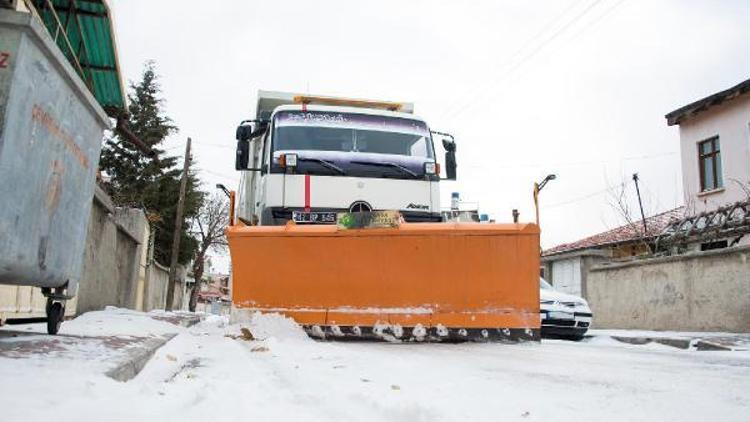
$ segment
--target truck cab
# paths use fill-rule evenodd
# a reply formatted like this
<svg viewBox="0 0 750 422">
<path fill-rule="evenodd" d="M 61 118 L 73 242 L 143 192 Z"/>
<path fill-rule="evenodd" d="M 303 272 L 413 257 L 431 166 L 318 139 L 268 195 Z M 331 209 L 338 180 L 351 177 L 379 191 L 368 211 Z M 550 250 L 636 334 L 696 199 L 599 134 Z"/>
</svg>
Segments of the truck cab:
<svg viewBox="0 0 750 422">
<path fill-rule="evenodd" d="M 425 121 L 413 115 L 411 104 L 335 98 L 259 91 L 256 119 L 244 122 L 237 129 L 237 170 L 243 171 L 239 188 L 238 218 L 247 224 L 260 225 L 282 225 L 291 219 L 297 223 L 336 224 L 336 213 L 398 210 L 406 222 L 441 222 L 439 183 L 441 170 L 432 135 L 443 137 L 447 178 L 455 179 L 455 143 L 450 135 L 432 132 Z"/>
</svg>

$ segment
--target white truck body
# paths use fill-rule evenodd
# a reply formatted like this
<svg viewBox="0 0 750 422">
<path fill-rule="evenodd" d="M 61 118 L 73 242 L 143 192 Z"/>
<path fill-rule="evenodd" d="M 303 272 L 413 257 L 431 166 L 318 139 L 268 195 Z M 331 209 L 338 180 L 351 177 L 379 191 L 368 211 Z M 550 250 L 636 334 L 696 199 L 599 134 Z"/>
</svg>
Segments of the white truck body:
<svg viewBox="0 0 750 422">
<path fill-rule="evenodd" d="M 439 187 L 440 176 L 430 169 L 437 162 L 431 133 L 426 123 L 411 113 L 413 105 L 403 103 L 370 103 L 375 104 L 397 104 L 401 112 L 368 107 L 364 100 L 352 100 L 348 103 L 329 105 L 299 102 L 300 95 L 259 91 L 256 116 L 258 128 L 249 140 L 247 162 L 241 177 L 237 214 L 245 222 L 263 225 L 279 225 L 302 214 L 330 215 L 337 212 L 354 211 L 399 210 L 407 222 L 441 222 Z M 285 154 L 293 154 L 296 166 L 285 166 Z"/>
</svg>

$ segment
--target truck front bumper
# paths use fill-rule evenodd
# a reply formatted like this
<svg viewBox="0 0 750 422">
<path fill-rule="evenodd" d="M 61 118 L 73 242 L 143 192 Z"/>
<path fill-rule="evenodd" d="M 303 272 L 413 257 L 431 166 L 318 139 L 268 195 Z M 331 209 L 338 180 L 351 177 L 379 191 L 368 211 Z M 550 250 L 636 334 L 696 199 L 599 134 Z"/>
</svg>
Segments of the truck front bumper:
<svg viewBox="0 0 750 422">
<path fill-rule="evenodd" d="M 284 207 L 270 207 L 265 210 L 262 220 L 262 225 L 285 225 L 287 221 L 291 220 L 293 211 L 306 211 L 302 208 Z M 399 210 L 405 221 L 410 223 L 431 222 L 442 222 L 442 217 L 439 213 L 421 212 Z M 337 213 L 344 212 L 348 212 L 348 209 L 340 208 L 322 208 L 316 207 L 309 210 L 311 212 L 317 212 L 322 213 L 333 212 Z"/>
</svg>

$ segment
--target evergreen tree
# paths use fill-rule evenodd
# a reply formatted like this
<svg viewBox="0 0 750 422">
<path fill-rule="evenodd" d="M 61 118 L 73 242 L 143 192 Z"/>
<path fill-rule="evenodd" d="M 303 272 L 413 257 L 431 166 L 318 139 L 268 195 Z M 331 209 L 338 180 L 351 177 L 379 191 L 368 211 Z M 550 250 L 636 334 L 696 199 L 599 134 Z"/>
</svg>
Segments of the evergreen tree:
<svg viewBox="0 0 750 422">
<path fill-rule="evenodd" d="M 145 210 L 155 229 L 155 259 L 163 264 L 169 264 L 182 168 L 178 163 L 178 157 L 166 155 L 162 145 L 168 136 L 177 132 L 177 128 L 163 112 L 163 102 L 154 63 L 147 61 L 140 82 L 130 84 L 128 125 L 131 131 L 155 152 L 154 157 L 147 157 L 133 145 L 116 134 L 111 138 L 106 139 L 101 153 L 100 168 L 111 178 L 105 187 L 117 206 L 139 207 Z M 203 200 L 203 193 L 199 191 L 199 182 L 193 170 L 192 162 L 187 185 L 184 218 L 191 219 L 197 214 Z M 180 252 L 177 260 L 184 265 L 191 260 L 197 247 L 197 241 L 187 234 L 187 225 L 183 224 Z"/>
</svg>

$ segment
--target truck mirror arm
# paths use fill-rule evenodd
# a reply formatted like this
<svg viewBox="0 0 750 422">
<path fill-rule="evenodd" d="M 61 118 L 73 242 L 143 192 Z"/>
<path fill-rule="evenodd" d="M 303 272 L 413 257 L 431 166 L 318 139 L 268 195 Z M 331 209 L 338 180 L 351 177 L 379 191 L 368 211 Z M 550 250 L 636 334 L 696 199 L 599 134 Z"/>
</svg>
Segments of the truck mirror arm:
<svg viewBox="0 0 750 422">
<path fill-rule="evenodd" d="M 455 153 L 455 140 L 454 136 L 448 133 L 430 130 L 431 134 L 433 134 L 441 136 L 449 139 L 443 139 L 442 143 L 443 143 L 444 148 L 449 151 L 454 151 Z"/>
<path fill-rule="evenodd" d="M 243 120 L 237 128 L 236 133 L 237 145 L 236 150 L 235 169 L 241 171 L 261 171 L 261 168 L 248 168 L 250 156 L 250 141 L 264 133 L 268 126 L 268 119 L 254 119 L 252 120 Z"/>
<path fill-rule="evenodd" d="M 456 156 L 456 145 L 454 136 L 448 133 L 435 131 L 431 131 L 432 134 L 438 135 L 443 137 L 442 142 L 445 151 L 445 163 L 446 177 L 440 180 L 456 180 L 456 171 L 457 167 Z"/>
<path fill-rule="evenodd" d="M 268 126 L 269 121 L 265 119 L 253 119 L 251 120 L 243 120 L 237 128 L 236 133 L 236 140 L 241 141 L 248 141 L 264 133 Z"/>
</svg>

